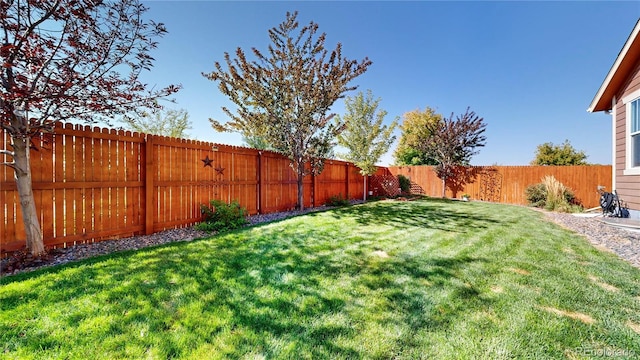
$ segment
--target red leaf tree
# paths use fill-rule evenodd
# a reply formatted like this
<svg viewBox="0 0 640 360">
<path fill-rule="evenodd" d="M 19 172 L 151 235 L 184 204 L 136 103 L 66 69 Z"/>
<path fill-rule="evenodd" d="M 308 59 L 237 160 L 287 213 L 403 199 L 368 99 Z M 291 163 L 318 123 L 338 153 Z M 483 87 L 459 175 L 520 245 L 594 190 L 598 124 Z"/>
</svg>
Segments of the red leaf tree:
<svg viewBox="0 0 640 360">
<path fill-rule="evenodd" d="M 172 85 L 165 88 L 148 90 L 139 78 L 142 72 L 151 68 L 154 59 L 148 53 L 157 46 L 156 39 L 166 33 L 163 24 L 144 20 L 143 15 L 147 9 L 137 0 L 100 1 L 96 0 L 9 0 L 0 2 L 0 89 L 0 127 L 11 136 L 11 149 L 0 149 L 5 161 L 0 163 L 14 169 L 23 215 L 27 247 L 34 256 L 45 253 L 42 233 L 33 197 L 29 150 L 32 138 L 53 131 L 55 122 L 66 120 L 82 120 L 92 123 L 99 121 L 109 122 L 111 118 L 141 111 L 145 108 L 158 108 L 156 99 L 176 92 L 180 88 Z"/>
<path fill-rule="evenodd" d="M 486 143 L 486 137 L 484 133 L 486 129 L 484 118 L 480 117 L 468 107 L 465 113 L 454 118 L 453 112 L 448 119 L 425 124 L 427 131 L 421 132 L 417 139 L 418 149 L 429 158 L 436 161 L 435 171 L 438 177 L 442 180 L 443 198 L 446 197 L 446 190 L 447 180 L 455 176 L 457 172 L 461 174 L 456 168 L 460 166 L 468 166 L 472 157 L 480 151 L 476 148 L 484 147 Z"/>
</svg>

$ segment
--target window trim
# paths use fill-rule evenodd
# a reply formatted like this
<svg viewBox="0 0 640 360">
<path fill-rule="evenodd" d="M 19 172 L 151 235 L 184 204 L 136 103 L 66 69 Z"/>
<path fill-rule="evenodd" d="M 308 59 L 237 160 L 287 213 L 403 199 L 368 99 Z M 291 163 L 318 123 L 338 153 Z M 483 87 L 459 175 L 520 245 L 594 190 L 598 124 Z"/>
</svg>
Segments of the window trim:
<svg viewBox="0 0 640 360">
<path fill-rule="evenodd" d="M 640 88 L 624 97 L 623 97 L 622 101 L 625 106 L 625 168 L 623 171 L 623 175 L 640 175 L 640 166 L 632 166 L 632 137 L 633 135 L 640 136 L 640 132 L 636 132 L 632 135 L 631 132 L 631 103 L 635 101 L 639 101 L 638 106 L 640 106 Z"/>
</svg>

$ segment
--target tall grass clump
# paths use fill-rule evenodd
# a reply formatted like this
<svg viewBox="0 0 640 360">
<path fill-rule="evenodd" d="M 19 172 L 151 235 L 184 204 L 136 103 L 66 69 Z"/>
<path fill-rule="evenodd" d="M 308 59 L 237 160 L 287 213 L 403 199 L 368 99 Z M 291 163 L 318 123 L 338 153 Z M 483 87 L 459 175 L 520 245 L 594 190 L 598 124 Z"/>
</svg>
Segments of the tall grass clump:
<svg viewBox="0 0 640 360">
<path fill-rule="evenodd" d="M 545 176 L 540 183 L 527 187 L 525 191 L 526 197 L 530 205 L 552 211 L 563 212 L 580 212 L 582 209 L 576 202 L 575 196 L 572 190 L 560 182 L 553 176 Z"/>
</svg>

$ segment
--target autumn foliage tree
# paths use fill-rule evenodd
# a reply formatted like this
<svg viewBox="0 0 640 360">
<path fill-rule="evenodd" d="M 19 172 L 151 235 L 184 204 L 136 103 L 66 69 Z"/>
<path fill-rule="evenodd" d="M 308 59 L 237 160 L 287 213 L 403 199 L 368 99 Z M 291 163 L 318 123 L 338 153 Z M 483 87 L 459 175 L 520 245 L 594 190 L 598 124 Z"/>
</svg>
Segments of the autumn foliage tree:
<svg viewBox="0 0 640 360">
<path fill-rule="evenodd" d="M 395 165 L 435 165 L 437 162 L 420 149 L 420 141 L 429 136 L 428 132 L 432 125 L 442 122 L 442 115 L 437 113 L 431 107 L 426 107 L 424 111 L 419 110 L 419 109 L 405 113 L 402 118 L 402 122 L 400 126 L 401 132 L 399 143 L 394 153 Z"/>
<path fill-rule="evenodd" d="M 476 113 L 467 108 L 465 113 L 454 118 L 453 114 L 447 119 L 434 123 L 430 123 L 426 125 L 427 129 L 422 133 L 426 136 L 420 136 L 418 141 L 420 150 L 424 152 L 428 157 L 434 159 L 437 163 L 435 170 L 438 177 L 442 179 L 443 197 L 446 197 L 446 183 L 447 179 L 454 175 L 457 166 L 468 166 L 472 156 L 478 153 L 477 148 L 485 146 L 486 138 L 484 134 L 486 127 L 484 119 L 476 115 Z"/>
<path fill-rule="evenodd" d="M 343 117 L 335 116 L 338 124 L 344 123 L 344 130 L 337 136 L 338 144 L 350 151 L 343 154 L 338 154 L 339 157 L 352 162 L 360 169 L 360 173 L 365 177 L 364 197 L 366 200 L 366 176 L 374 174 L 377 169 L 376 164 L 380 159 L 382 155 L 386 153 L 396 137 L 392 134 L 398 124 L 396 119 L 388 125 L 382 125 L 387 112 L 378 108 L 380 98 L 374 99 L 370 89 L 365 95 L 361 91 L 354 97 L 347 97 L 345 101 L 345 113 Z"/>
<path fill-rule="evenodd" d="M 300 29 L 295 12 L 286 14 L 286 20 L 278 26 L 269 30 L 270 44 L 266 53 L 252 47 L 253 60 L 249 60 L 242 49 L 238 48 L 234 59 L 226 52 L 224 57 L 228 70 L 224 70 L 220 63 L 216 61 L 214 72 L 202 74 L 212 81 L 218 82 L 219 88 L 237 107 L 236 114 L 223 106 L 223 111 L 232 119 L 224 124 L 212 119 L 212 126 L 219 131 L 238 131 L 248 138 L 258 136 L 273 148 L 288 157 L 292 168 L 297 173 L 298 208 L 303 209 L 303 179 L 305 175 L 321 173 L 325 156 L 330 154 L 337 134 L 342 130 L 342 124 L 334 124 L 331 120 L 335 114 L 330 113 L 330 107 L 347 92 L 357 88 L 349 85 L 352 80 L 365 72 L 371 63 L 366 57 L 361 61 L 349 60 L 343 57 L 340 43 L 330 53 L 325 47 L 325 33 L 317 35 L 318 25 L 312 22 Z"/>
<path fill-rule="evenodd" d="M 93 122 L 140 111 L 146 107 L 157 107 L 157 97 L 167 96 L 179 89 L 175 86 L 148 91 L 139 79 L 140 73 L 151 68 L 153 60 L 149 53 L 157 44 L 155 39 L 167 32 L 162 24 L 143 20 L 143 14 L 148 9 L 136 0 L 95 1 L 87 0 L 11 0 L 0 2 L 0 65 L 0 127 L 11 136 L 11 149 L 1 149 L 2 164 L 14 169 L 25 227 L 27 248 L 36 256 L 44 253 L 43 237 L 33 196 L 30 161 L 30 150 L 34 138 L 53 131 L 55 122 L 71 119 Z"/>
</svg>

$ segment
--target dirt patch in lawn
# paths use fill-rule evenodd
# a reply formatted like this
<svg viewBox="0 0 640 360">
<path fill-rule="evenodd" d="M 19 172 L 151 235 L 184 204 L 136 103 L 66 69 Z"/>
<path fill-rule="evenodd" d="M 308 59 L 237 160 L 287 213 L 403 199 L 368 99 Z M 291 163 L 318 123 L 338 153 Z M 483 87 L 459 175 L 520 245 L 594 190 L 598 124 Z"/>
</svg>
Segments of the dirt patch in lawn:
<svg viewBox="0 0 640 360">
<path fill-rule="evenodd" d="M 630 321 L 627 321 L 626 325 L 630 328 L 635 332 L 638 334 L 640 334 L 640 324 L 635 323 Z"/>
<path fill-rule="evenodd" d="M 543 310 L 560 316 L 567 317 L 580 321 L 586 324 L 592 324 L 596 321 L 589 315 L 577 312 L 566 311 L 551 307 L 539 307 Z"/>
<path fill-rule="evenodd" d="M 381 250 L 377 250 L 372 253 L 375 256 L 382 258 L 388 258 L 390 257 L 385 251 Z"/>
<path fill-rule="evenodd" d="M 526 270 L 518 268 L 510 268 L 506 269 L 508 270 L 515 273 L 522 275 L 530 275 L 530 272 Z"/>
<path fill-rule="evenodd" d="M 603 289 L 609 291 L 614 292 L 618 292 L 619 290 L 618 288 L 614 286 L 607 283 L 601 281 L 596 277 L 590 275 L 588 278 L 597 285 Z"/>
</svg>

